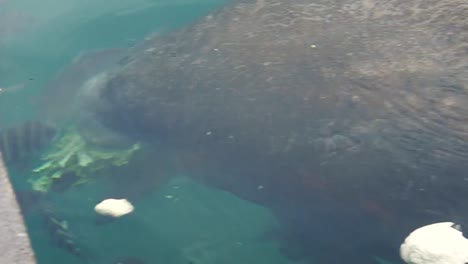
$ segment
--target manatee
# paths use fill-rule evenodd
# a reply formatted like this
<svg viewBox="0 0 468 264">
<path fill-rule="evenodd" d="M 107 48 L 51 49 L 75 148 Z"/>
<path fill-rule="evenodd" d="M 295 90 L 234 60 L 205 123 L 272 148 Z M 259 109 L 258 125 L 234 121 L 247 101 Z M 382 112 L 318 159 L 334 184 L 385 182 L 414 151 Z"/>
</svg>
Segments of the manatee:
<svg viewBox="0 0 468 264">
<path fill-rule="evenodd" d="M 466 223 L 468 219 L 468 184 L 466 173 L 468 166 L 468 6 L 465 0 L 246 0 L 235 1 L 191 26 L 153 38 L 133 50 L 125 64 L 103 76 L 94 89 L 98 93 L 94 111 L 104 125 L 131 136 L 151 141 L 162 141 L 179 151 L 180 156 L 195 157 L 204 182 L 269 207 L 278 217 L 285 231 L 285 240 L 294 256 L 321 263 L 372 263 L 372 255 L 397 259 L 398 246 L 408 232 L 429 221 L 445 219 Z"/>
</svg>

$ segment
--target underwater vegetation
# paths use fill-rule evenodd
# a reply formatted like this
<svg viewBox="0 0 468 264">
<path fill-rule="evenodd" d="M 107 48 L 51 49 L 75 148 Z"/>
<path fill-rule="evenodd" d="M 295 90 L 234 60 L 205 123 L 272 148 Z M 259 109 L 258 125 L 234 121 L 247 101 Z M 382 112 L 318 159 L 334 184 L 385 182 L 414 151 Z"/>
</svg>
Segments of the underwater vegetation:
<svg viewBox="0 0 468 264">
<path fill-rule="evenodd" d="M 0 150 L 5 161 L 10 164 L 23 160 L 43 148 L 54 139 L 57 131 L 53 127 L 37 121 L 29 121 L 13 127 L 0 131 Z"/>
<path fill-rule="evenodd" d="M 18 168 L 20 173 L 11 175 L 20 188 L 15 192 L 23 214 L 32 219 L 39 216 L 40 226 L 51 245 L 77 258 L 84 263 L 89 263 L 95 256 L 94 252 L 85 245 L 70 225 L 67 214 L 57 207 L 52 192 L 63 192 L 76 185 L 86 183 L 100 176 L 114 174 L 113 169 L 122 167 L 128 164 L 136 151 L 140 149 L 140 144 L 108 145 L 104 146 L 88 139 L 83 133 L 83 129 L 78 129 L 74 126 L 58 127 L 53 127 L 38 121 L 29 121 L 0 131 L 0 150 L 9 164 Z M 26 172 L 28 178 L 16 177 Z"/>
<path fill-rule="evenodd" d="M 42 157 L 42 164 L 33 171 L 30 181 L 34 190 L 41 192 L 47 192 L 52 189 L 55 190 L 62 190 L 74 185 L 81 184 L 87 182 L 98 173 L 111 167 L 119 167 L 127 164 L 135 151 L 139 150 L 141 145 L 137 143 L 126 149 L 115 149 L 101 148 L 90 144 L 74 129 L 70 128 L 59 138 L 54 143 L 51 147 Z"/>
</svg>

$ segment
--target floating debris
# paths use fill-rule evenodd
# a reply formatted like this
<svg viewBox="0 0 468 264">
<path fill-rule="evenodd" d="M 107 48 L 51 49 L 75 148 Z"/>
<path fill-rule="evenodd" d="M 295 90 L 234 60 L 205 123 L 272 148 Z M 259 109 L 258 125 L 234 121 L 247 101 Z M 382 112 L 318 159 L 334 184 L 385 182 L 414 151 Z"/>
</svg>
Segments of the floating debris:
<svg viewBox="0 0 468 264">
<path fill-rule="evenodd" d="M 465 236 L 460 225 L 452 222 L 438 222 L 418 228 L 408 235 L 400 246 L 400 257 L 407 263 L 422 264 L 429 263 L 466 263 L 468 259 L 468 240 Z"/>
<path fill-rule="evenodd" d="M 6 162 L 16 162 L 24 159 L 45 146 L 52 141 L 57 131 L 52 127 L 37 121 L 30 121 L 2 131 L 0 131 L 0 149 Z"/>
<path fill-rule="evenodd" d="M 95 212 L 101 215 L 114 217 L 115 218 L 131 213 L 134 209 L 133 205 L 128 201 L 125 199 L 106 199 L 95 206 Z"/>
<path fill-rule="evenodd" d="M 95 210 L 96 214 L 94 217 L 94 224 L 98 226 L 105 225 L 112 223 L 118 220 L 120 217 L 133 211 L 133 206 L 129 202 L 124 199 L 107 199 L 95 206 Z"/>
</svg>

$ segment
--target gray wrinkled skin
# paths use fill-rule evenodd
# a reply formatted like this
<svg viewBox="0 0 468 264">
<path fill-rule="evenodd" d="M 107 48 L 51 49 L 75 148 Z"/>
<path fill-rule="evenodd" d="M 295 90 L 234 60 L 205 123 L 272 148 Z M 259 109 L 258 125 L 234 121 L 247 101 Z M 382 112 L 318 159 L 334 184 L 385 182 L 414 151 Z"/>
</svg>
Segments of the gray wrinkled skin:
<svg viewBox="0 0 468 264">
<path fill-rule="evenodd" d="M 468 207 L 465 202 L 468 196 L 468 3 L 463 0 L 313 0 L 258 0 L 241 2 L 225 8 L 184 30 L 150 40 L 134 53 L 128 64 L 113 73 L 99 89 L 101 101 L 97 110 L 105 124 L 120 130 L 154 139 L 163 139 L 175 146 L 197 152 L 200 158 L 225 169 L 231 167 L 234 175 L 207 179 L 241 196 L 267 204 L 281 214 L 286 203 L 303 209 L 304 215 L 297 216 L 310 224 L 326 222 L 332 212 L 341 211 L 359 215 L 359 210 L 374 213 L 387 221 L 392 221 L 392 245 L 412 228 L 432 220 L 468 220 Z M 339 216 L 349 220 L 335 224 L 344 237 L 350 232 L 349 243 L 358 229 L 347 213 Z M 368 235 L 369 245 L 387 233 L 378 228 Z M 265 187 L 265 194 L 259 195 L 254 192 L 259 184 Z M 325 200 L 333 210 L 319 207 Z M 327 241 L 324 234 L 323 243 L 335 246 L 333 241 Z M 311 226 L 310 237 L 319 236 Z M 336 258 L 325 261 L 341 261 Z"/>
</svg>

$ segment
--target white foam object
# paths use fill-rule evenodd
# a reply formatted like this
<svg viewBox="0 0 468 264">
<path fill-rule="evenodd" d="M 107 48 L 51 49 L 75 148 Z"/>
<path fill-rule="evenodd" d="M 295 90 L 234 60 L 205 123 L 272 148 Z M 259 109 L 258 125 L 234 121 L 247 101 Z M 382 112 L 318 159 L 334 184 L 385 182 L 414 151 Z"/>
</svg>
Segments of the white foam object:
<svg viewBox="0 0 468 264">
<path fill-rule="evenodd" d="M 421 227 L 410 233 L 403 243 L 400 247 L 400 256 L 407 264 L 463 264 L 468 263 L 468 241 L 463 235 L 460 228 L 451 222 L 442 222 Z"/>
<path fill-rule="evenodd" d="M 127 200 L 125 199 L 106 199 L 101 202 L 95 206 L 95 212 L 101 215 L 109 216 L 117 218 L 127 214 L 131 213 L 134 209 L 133 205 Z"/>
</svg>

